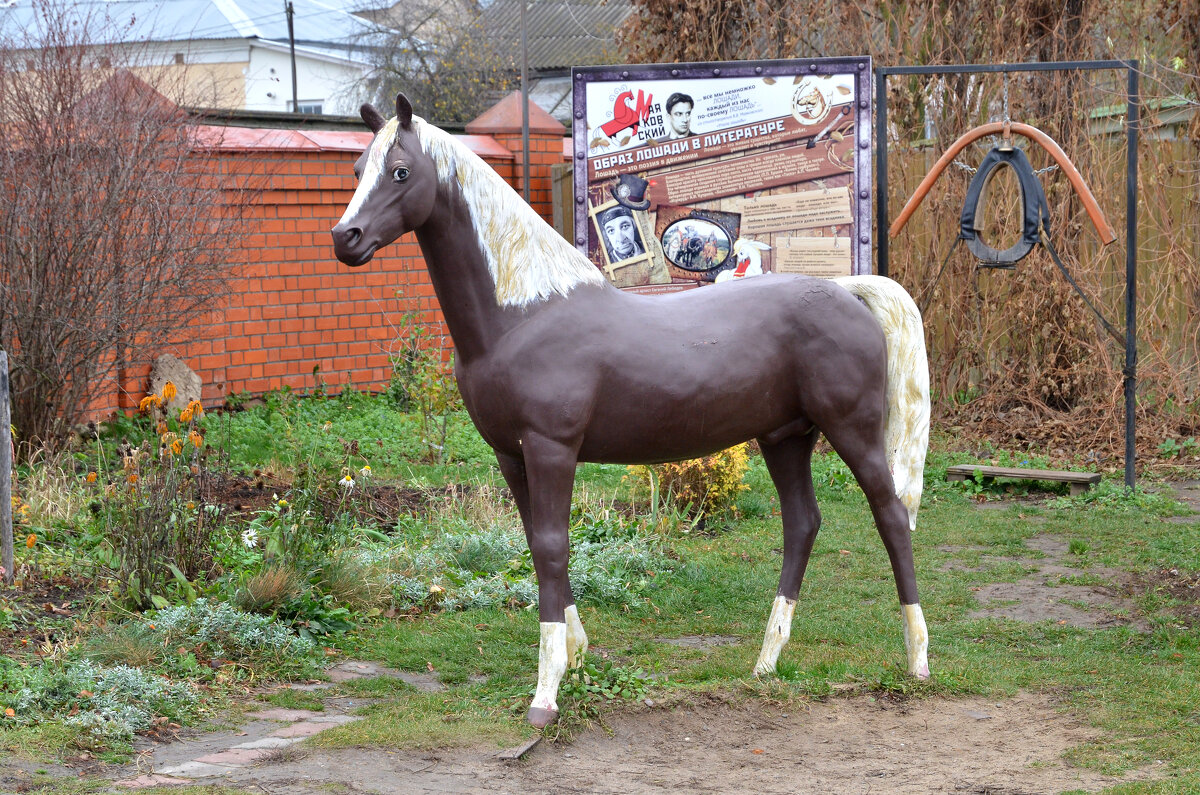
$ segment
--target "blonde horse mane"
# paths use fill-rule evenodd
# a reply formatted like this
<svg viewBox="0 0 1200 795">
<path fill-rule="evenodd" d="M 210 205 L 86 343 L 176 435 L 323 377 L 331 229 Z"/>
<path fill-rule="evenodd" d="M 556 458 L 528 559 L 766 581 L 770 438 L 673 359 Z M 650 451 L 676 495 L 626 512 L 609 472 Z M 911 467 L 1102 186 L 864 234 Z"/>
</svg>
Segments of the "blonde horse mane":
<svg viewBox="0 0 1200 795">
<path fill-rule="evenodd" d="M 496 289 L 496 300 L 502 306 L 520 307 L 532 302 L 545 300 L 555 294 L 566 295 L 577 285 L 606 283 L 601 271 L 542 219 L 494 170 L 453 136 L 415 116 L 413 122 L 424 151 L 433 160 L 441 183 L 456 183 L 467 204 L 472 222 Z"/>
</svg>

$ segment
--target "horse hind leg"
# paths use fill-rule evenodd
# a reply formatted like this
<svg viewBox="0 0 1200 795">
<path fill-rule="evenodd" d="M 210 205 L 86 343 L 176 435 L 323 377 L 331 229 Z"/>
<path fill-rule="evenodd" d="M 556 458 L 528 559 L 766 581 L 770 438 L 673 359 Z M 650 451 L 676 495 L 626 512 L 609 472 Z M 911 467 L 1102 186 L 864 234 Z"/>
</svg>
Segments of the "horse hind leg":
<svg viewBox="0 0 1200 795">
<path fill-rule="evenodd" d="M 767 625 L 762 648 L 754 669 L 755 676 L 775 673 L 779 655 L 790 637 L 790 630 L 798 594 L 821 520 L 821 515 L 815 497 L 811 471 L 811 455 L 817 436 L 816 429 L 799 436 L 790 436 L 774 443 L 759 439 L 763 456 L 780 498 L 784 543 L 784 554 L 779 587 Z"/>
<path fill-rule="evenodd" d="M 839 422 L 822 429 L 830 443 L 850 469 L 866 495 L 877 528 L 889 557 L 901 603 L 908 672 L 919 679 L 926 679 L 930 676 L 928 662 L 928 634 L 918 596 L 908 511 L 895 492 L 895 486 L 882 442 L 881 422 L 872 422 L 850 415 L 841 418 Z"/>
</svg>

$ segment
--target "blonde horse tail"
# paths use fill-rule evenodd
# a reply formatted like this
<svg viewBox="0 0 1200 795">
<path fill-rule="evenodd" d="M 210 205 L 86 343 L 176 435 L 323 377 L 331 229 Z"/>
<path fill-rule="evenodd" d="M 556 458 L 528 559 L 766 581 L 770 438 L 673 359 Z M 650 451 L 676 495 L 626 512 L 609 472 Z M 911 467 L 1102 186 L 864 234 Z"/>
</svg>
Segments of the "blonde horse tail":
<svg viewBox="0 0 1200 795">
<path fill-rule="evenodd" d="M 919 310 L 910 296 L 899 284 L 885 277 L 867 275 L 843 277 L 833 280 L 862 300 L 883 328 L 888 353 L 887 388 L 888 416 L 885 433 L 886 452 L 898 496 L 908 510 L 910 531 L 914 529 L 922 492 L 924 462 L 928 445 L 930 413 L 929 380 L 923 325 Z"/>
</svg>

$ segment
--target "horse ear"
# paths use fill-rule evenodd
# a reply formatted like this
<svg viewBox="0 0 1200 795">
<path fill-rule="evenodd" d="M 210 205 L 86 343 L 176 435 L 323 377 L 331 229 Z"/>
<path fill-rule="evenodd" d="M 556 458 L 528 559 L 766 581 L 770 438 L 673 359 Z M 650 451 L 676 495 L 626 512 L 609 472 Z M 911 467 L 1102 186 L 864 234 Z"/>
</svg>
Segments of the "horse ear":
<svg viewBox="0 0 1200 795">
<path fill-rule="evenodd" d="M 406 130 L 411 130 L 412 110 L 412 105 L 403 93 L 398 93 L 396 99 L 396 117 L 399 123 L 400 128 Z"/>
<path fill-rule="evenodd" d="M 369 103 L 364 103 L 360 109 L 360 115 L 369 128 L 373 133 L 377 133 L 387 123 L 384 118 L 374 106 Z"/>
</svg>

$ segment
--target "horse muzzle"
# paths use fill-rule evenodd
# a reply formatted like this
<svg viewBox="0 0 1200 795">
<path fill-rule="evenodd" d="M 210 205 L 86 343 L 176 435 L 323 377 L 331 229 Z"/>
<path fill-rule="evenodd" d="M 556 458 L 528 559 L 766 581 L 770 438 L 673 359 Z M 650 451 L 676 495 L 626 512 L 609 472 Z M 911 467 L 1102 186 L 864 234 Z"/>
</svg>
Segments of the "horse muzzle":
<svg viewBox="0 0 1200 795">
<path fill-rule="evenodd" d="M 331 230 L 336 258 L 345 264 L 352 267 L 359 267 L 370 261 L 378 248 L 378 244 L 366 241 L 361 228 L 345 225 L 339 223 Z"/>
</svg>

